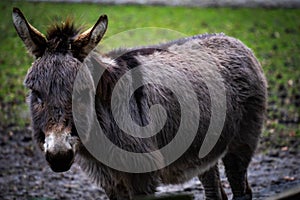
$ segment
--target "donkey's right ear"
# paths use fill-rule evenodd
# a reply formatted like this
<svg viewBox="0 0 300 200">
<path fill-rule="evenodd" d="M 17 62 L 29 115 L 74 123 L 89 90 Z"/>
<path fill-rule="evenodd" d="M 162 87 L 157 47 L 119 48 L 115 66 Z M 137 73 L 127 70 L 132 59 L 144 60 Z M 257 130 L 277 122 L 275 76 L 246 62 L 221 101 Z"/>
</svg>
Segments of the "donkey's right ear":
<svg viewBox="0 0 300 200">
<path fill-rule="evenodd" d="M 14 25 L 17 32 L 19 36 L 23 41 L 28 51 L 37 58 L 42 56 L 46 48 L 47 41 L 44 35 L 41 33 L 31 25 L 29 24 L 21 11 L 17 8 L 13 8 L 13 11 L 12 16 Z"/>
<path fill-rule="evenodd" d="M 101 15 L 95 25 L 91 28 L 78 36 L 73 42 L 72 47 L 73 55 L 79 59 L 80 60 L 84 60 L 84 59 L 97 45 L 103 37 L 107 29 L 108 21 L 108 19 L 106 15 Z"/>
</svg>

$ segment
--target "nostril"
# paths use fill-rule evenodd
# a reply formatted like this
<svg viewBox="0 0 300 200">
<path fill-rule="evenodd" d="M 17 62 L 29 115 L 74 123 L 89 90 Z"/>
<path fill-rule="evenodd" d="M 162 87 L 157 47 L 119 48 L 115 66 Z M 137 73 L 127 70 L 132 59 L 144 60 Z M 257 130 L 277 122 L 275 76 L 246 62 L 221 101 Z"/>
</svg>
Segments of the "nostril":
<svg viewBox="0 0 300 200">
<path fill-rule="evenodd" d="M 62 152 L 59 152 L 54 154 L 49 152 L 46 152 L 45 156 L 47 161 L 51 163 L 52 162 L 71 162 L 73 160 L 74 154 L 72 149 Z"/>
</svg>

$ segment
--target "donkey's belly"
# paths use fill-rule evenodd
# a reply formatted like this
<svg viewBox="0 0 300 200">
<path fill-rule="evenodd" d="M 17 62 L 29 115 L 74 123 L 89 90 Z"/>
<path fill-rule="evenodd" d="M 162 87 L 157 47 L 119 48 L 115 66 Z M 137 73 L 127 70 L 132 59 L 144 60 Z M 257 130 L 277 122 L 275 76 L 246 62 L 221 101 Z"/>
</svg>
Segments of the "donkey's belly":
<svg viewBox="0 0 300 200">
<path fill-rule="evenodd" d="M 222 158 L 226 153 L 226 151 L 225 151 L 214 157 L 201 159 L 197 158 L 199 157 L 194 157 L 190 158 L 185 162 L 177 162 L 177 161 L 169 166 L 161 170 L 161 179 L 163 184 L 177 184 L 185 182 L 197 176 L 202 174 L 218 163 L 218 160 Z"/>
</svg>

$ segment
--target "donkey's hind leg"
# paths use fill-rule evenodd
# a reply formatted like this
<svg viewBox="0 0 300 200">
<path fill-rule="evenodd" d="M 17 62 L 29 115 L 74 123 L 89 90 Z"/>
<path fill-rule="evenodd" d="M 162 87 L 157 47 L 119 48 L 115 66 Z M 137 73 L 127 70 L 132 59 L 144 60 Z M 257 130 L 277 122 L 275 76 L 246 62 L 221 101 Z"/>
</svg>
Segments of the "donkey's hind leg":
<svg viewBox="0 0 300 200">
<path fill-rule="evenodd" d="M 227 197 L 225 192 L 221 184 L 219 173 L 218 165 L 217 164 L 214 166 L 208 171 L 201 175 L 199 175 L 199 178 L 203 186 L 204 187 L 206 200 L 227 200 Z"/>
<path fill-rule="evenodd" d="M 247 168 L 250 161 L 250 160 L 247 161 L 243 158 L 238 155 L 232 153 L 228 153 L 223 159 L 223 164 L 224 162 L 226 174 L 232 190 L 233 196 L 233 200 L 251 200 L 252 198 L 252 192 L 247 180 Z"/>
<path fill-rule="evenodd" d="M 243 120 L 241 121 L 239 134 L 233 139 L 229 145 L 227 153 L 223 159 L 226 174 L 232 190 L 234 200 L 248 200 L 252 199 L 252 192 L 247 180 L 247 169 L 254 153 L 258 142 L 262 127 L 263 121 L 263 110 L 265 109 L 260 109 L 260 111 L 249 111 L 251 109 L 248 109 L 244 116 Z"/>
</svg>

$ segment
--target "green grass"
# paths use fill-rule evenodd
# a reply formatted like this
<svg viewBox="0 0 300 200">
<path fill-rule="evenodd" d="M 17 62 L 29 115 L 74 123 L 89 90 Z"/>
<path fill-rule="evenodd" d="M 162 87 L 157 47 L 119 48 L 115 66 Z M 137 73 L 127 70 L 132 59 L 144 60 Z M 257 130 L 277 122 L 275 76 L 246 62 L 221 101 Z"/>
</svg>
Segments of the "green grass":
<svg viewBox="0 0 300 200">
<path fill-rule="evenodd" d="M 192 35 L 204 33 L 223 32 L 230 36 L 237 37 L 253 50 L 262 64 L 269 83 L 269 101 L 272 108 L 269 112 L 269 120 L 267 128 L 271 128 L 276 124 L 280 124 L 280 120 L 283 110 L 289 118 L 297 117 L 300 112 L 299 107 L 294 105 L 300 92 L 300 19 L 300 9 L 258 9 L 206 8 L 194 8 L 147 6 L 115 6 L 92 4 L 73 4 L 31 3 L 21 2 L 5 3 L 1 1 L 0 6 L 0 17 L 1 21 L 0 32 L 0 63 L 1 67 L 0 82 L 0 104 L 1 108 L 0 121 L 0 126 L 5 127 L 11 125 L 25 125 L 28 121 L 28 116 L 24 106 L 26 90 L 22 85 L 23 78 L 33 59 L 28 55 L 21 41 L 14 30 L 11 18 L 12 7 L 19 7 L 30 22 L 43 33 L 53 21 L 62 21 L 68 15 L 74 16 L 79 25 L 93 26 L 100 14 L 107 14 L 109 18 L 109 27 L 104 40 L 120 32 L 136 28 L 151 27 L 167 28 L 188 35 Z M 286 125 L 275 125 L 275 129 L 281 132 L 289 130 L 281 127 Z M 298 122 L 293 129 L 296 136 L 300 135 Z M 286 93 L 286 97 L 281 103 L 282 93 Z M 124 45 L 120 40 L 120 46 Z"/>
</svg>

